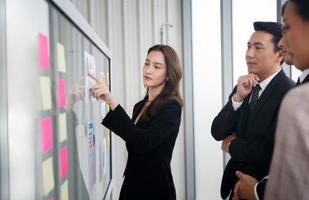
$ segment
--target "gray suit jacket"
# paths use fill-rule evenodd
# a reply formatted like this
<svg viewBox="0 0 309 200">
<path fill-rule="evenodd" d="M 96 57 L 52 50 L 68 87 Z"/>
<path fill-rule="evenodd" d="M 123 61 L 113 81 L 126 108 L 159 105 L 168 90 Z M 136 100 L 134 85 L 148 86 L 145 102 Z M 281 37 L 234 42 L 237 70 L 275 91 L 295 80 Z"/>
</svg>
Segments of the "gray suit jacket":
<svg viewBox="0 0 309 200">
<path fill-rule="evenodd" d="M 309 102 L 309 83 L 306 83 L 290 91 L 283 100 L 279 115 L 276 136 L 274 152 L 268 182 L 266 187 L 265 198 L 266 200 L 281 199 L 294 199 L 301 200 L 308 199 L 309 195 L 309 177 L 308 173 L 309 165 Z"/>
</svg>

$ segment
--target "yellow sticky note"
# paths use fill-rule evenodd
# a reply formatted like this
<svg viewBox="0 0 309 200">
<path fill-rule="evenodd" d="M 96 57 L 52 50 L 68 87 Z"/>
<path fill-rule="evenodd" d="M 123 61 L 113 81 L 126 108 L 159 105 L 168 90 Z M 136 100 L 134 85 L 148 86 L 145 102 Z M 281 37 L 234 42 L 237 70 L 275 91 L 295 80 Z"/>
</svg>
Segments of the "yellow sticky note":
<svg viewBox="0 0 309 200">
<path fill-rule="evenodd" d="M 47 195 L 54 189 L 54 179 L 53 166 L 53 162 L 52 158 L 49 158 L 43 162 L 42 166 L 43 182 L 43 186 L 44 194 Z"/>
<path fill-rule="evenodd" d="M 110 129 L 108 129 L 106 135 L 106 143 L 108 144 L 106 144 L 109 149 L 110 147 Z"/>
<path fill-rule="evenodd" d="M 51 109 L 52 106 L 51 101 L 51 85 L 50 78 L 45 76 L 41 76 L 40 79 L 40 86 L 41 94 L 42 108 L 43 110 L 47 110 Z"/>
<path fill-rule="evenodd" d="M 106 85 L 109 86 L 110 85 L 109 74 L 110 73 L 106 73 L 105 79 L 106 81 Z"/>
<path fill-rule="evenodd" d="M 105 104 L 105 113 L 107 114 L 108 113 L 110 109 L 108 105 L 109 104 Z"/>
<path fill-rule="evenodd" d="M 67 139 L 67 120 L 66 113 L 61 113 L 63 114 L 60 114 L 58 119 L 59 129 L 59 142 L 62 142 Z"/>
<path fill-rule="evenodd" d="M 68 196 L 68 181 L 67 180 L 62 184 L 61 189 L 61 200 L 68 200 L 69 199 Z"/>
<path fill-rule="evenodd" d="M 63 72 L 65 73 L 66 71 L 65 53 L 65 50 L 63 45 L 59 43 L 57 43 L 57 61 L 58 71 Z"/>
</svg>

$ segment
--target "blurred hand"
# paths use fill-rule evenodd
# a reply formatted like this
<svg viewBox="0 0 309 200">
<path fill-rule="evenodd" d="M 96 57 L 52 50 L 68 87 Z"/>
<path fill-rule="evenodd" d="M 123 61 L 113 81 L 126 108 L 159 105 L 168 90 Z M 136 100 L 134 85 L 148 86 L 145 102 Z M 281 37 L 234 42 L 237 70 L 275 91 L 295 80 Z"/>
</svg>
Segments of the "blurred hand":
<svg viewBox="0 0 309 200">
<path fill-rule="evenodd" d="M 233 200 L 247 199 L 248 200 L 256 200 L 254 192 L 254 188 L 256 184 L 258 181 L 253 177 L 249 175 L 243 173 L 239 171 L 236 171 L 236 175 L 239 179 L 234 188 L 234 193 Z"/>
<path fill-rule="evenodd" d="M 234 101 L 239 102 L 241 102 L 244 98 L 248 96 L 252 90 L 252 88 L 256 86 L 260 80 L 257 75 L 251 73 L 251 74 L 246 75 L 244 76 L 240 76 L 237 83 L 237 89 L 236 93 L 232 97 Z"/>
<path fill-rule="evenodd" d="M 117 107 L 118 103 L 116 101 L 112 96 L 108 88 L 105 83 L 105 77 L 103 76 L 99 79 L 93 75 L 89 73 L 88 72 L 88 76 L 94 80 L 96 81 L 96 85 L 94 85 L 91 89 L 91 91 L 96 99 L 98 100 L 100 99 L 104 101 L 110 106 L 112 110 Z"/>
<path fill-rule="evenodd" d="M 224 152 L 229 153 L 229 143 L 233 140 L 237 138 L 237 137 L 234 133 L 232 134 L 227 137 L 222 141 L 221 148 Z"/>
<path fill-rule="evenodd" d="M 73 85 L 69 93 L 66 104 L 65 109 L 68 110 L 72 109 L 73 105 L 80 100 L 84 98 L 84 92 L 85 94 L 84 87 L 84 79 L 83 77 L 80 79 L 75 83 Z"/>
</svg>

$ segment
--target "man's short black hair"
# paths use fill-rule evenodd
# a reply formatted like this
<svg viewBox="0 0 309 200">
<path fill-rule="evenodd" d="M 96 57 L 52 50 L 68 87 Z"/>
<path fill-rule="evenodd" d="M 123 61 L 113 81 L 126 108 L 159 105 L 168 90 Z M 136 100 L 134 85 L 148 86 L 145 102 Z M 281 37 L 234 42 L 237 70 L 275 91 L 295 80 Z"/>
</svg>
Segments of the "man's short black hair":
<svg viewBox="0 0 309 200">
<path fill-rule="evenodd" d="M 309 1 L 307 0 L 288 0 L 294 3 L 296 7 L 296 11 L 301 18 L 305 21 L 309 21 Z"/>
<path fill-rule="evenodd" d="M 279 49 L 278 44 L 282 36 L 281 27 L 283 26 L 279 23 L 275 22 L 254 22 L 253 26 L 255 31 L 263 31 L 271 34 L 272 35 L 273 35 L 272 41 L 271 41 L 274 45 L 274 52 L 276 52 L 280 50 L 280 47 Z"/>
<path fill-rule="evenodd" d="M 287 1 L 285 2 L 284 3 L 282 6 L 281 11 L 281 16 L 283 17 L 285 11 L 288 1 Z"/>
</svg>

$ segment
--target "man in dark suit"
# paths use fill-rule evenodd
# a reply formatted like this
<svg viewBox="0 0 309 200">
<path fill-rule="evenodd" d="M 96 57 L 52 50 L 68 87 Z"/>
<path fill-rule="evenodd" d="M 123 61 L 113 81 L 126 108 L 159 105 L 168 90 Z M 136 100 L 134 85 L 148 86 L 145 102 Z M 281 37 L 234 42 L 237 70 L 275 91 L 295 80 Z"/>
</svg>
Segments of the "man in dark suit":
<svg viewBox="0 0 309 200">
<path fill-rule="evenodd" d="M 281 68 L 280 63 L 283 59 L 283 55 L 278 47 L 278 43 L 281 38 L 281 25 L 274 22 L 255 22 L 254 27 L 255 31 L 251 36 L 248 42 L 248 48 L 246 54 L 246 58 L 249 74 L 239 77 L 237 84 L 230 96 L 229 100 L 213 121 L 211 131 L 213 137 L 217 140 L 223 140 L 221 149 L 225 152 L 230 153 L 231 157 L 225 169 L 221 185 L 221 197 L 226 198 L 233 190 L 234 186 L 238 179 L 235 174 L 237 170 L 242 171 L 250 175 L 259 180 L 268 174 L 269 167 L 273 149 L 275 128 L 278 110 L 282 99 L 288 90 L 294 86 L 294 82 L 289 78 L 285 74 Z"/>
<path fill-rule="evenodd" d="M 306 152 L 301 144 L 308 132 L 307 126 L 303 126 L 304 122 L 306 122 L 305 115 L 307 118 L 309 113 L 305 114 L 308 109 L 307 103 L 305 100 L 309 96 L 305 94 L 309 87 L 307 83 L 307 88 L 303 87 L 300 89 L 295 90 L 287 95 L 285 99 L 286 107 L 283 103 L 280 110 L 281 124 L 279 120 L 276 132 L 276 147 L 274 153 L 272 164 L 272 170 L 270 173 L 271 182 L 268 187 L 267 196 L 270 199 L 291 199 L 301 199 L 304 194 L 305 186 L 301 186 L 305 181 L 301 181 L 305 175 L 299 172 L 298 167 L 302 167 L 298 163 L 301 157 L 299 153 L 295 158 L 296 149 L 303 153 L 304 159 L 308 156 L 305 152 Z M 308 23 L 309 21 L 309 4 L 305 1 L 291 1 L 290 9 L 286 15 L 285 12 L 288 1 L 282 6 L 282 16 L 285 22 L 288 21 L 283 28 L 283 36 L 279 43 L 279 46 L 285 55 L 285 62 L 291 66 L 296 60 L 297 66 L 294 66 L 302 71 L 296 85 L 299 86 L 309 82 L 309 65 L 307 64 L 309 60 L 300 53 L 309 52 L 302 49 L 308 47 L 305 41 L 307 34 L 303 32 L 304 28 L 295 27 L 295 11 L 299 11 L 298 7 L 302 11 L 298 14 L 302 21 L 307 21 L 307 27 L 309 27 Z M 233 199 L 237 200 L 241 198 L 250 199 L 263 199 L 266 186 L 268 180 L 268 176 L 259 181 L 248 175 L 238 171 L 236 174 L 239 179 L 235 187 L 235 194 Z M 302 38 L 302 44 L 296 48 L 299 51 L 295 51 L 295 42 L 285 36 L 285 33 L 291 29 L 287 30 L 287 24 L 290 28 L 291 24 L 293 25 L 292 30 L 298 29 L 297 36 L 292 38 Z M 286 163 L 293 163 L 292 170 L 287 167 Z M 294 48 L 292 53 L 288 47 L 291 42 Z M 296 120 L 301 112 L 303 113 L 302 118 L 304 120 Z M 291 119 L 294 123 L 287 124 L 287 119 Z M 282 142 L 283 138 L 289 142 L 289 146 L 287 142 Z M 296 135 L 302 139 L 296 139 Z M 299 112 L 295 111 L 300 108 Z M 295 54 L 297 58 L 293 58 Z M 298 101 L 301 97 L 302 101 Z M 295 134 L 288 134 L 293 132 Z"/>
</svg>

